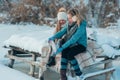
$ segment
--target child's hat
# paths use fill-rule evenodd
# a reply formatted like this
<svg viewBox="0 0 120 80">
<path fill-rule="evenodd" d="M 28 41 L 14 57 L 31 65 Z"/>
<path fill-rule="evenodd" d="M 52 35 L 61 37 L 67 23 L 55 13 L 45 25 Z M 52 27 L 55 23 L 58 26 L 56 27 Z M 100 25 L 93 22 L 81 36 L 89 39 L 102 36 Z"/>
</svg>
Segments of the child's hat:
<svg viewBox="0 0 120 80">
<path fill-rule="evenodd" d="M 58 20 L 67 20 L 67 13 L 65 12 L 58 12 L 57 17 Z"/>
</svg>

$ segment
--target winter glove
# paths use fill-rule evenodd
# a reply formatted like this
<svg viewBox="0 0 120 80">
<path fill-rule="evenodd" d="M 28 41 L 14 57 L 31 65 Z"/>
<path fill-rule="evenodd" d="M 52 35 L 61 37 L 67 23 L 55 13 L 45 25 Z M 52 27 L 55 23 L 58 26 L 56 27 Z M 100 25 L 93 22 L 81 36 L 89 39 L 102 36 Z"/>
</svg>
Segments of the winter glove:
<svg viewBox="0 0 120 80">
<path fill-rule="evenodd" d="M 58 48 L 56 52 L 55 51 L 55 55 L 56 55 L 62 52 L 63 50 L 63 48 Z"/>
<path fill-rule="evenodd" d="M 51 38 L 48 38 L 48 43 L 49 43 L 55 39 L 53 37 L 49 37 Z"/>
<path fill-rule="evenodd" d="M 47 66 L 49 66 L 50 67 L 55 65 L 56 64 L 55 57 L 54 56 L 50 56 L 49 60 L 48 61 Z"/>
</svg>

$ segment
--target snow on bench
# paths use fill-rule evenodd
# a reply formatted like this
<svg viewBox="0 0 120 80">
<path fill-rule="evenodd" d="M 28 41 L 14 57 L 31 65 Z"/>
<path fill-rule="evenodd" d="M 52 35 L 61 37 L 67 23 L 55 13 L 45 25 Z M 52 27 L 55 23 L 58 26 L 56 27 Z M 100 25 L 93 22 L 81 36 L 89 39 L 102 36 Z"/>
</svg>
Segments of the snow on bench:
<svg viewBox="0 0 120 80">
<path fill-rule="evenodd" d="M 46 42 L 51 35 L 52 35 L 53 31 L 54 30 L 48 30 L 46 31 L 37 31 L 33 33 L 22 34 L 12 35 L 9 39 L 4 42 L 5 46 L 8 47 L 13 46 L 26 50 L 33 52 L 37 52 L 41 54 L 41 49 L 44 44 L 45 46 L 45 40 Z"/>
</svg>

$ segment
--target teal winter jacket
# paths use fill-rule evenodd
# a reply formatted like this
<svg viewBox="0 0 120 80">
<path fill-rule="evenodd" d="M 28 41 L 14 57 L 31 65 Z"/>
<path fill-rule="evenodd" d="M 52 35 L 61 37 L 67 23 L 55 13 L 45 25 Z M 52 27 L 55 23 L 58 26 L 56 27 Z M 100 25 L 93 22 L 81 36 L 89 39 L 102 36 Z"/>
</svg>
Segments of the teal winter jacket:
<svg viewBox="0 0 120 80">
<path fill-rule="evenodd" d="M 87 38 L 86 27 L 87 23 L 84 19 L 80 24 L 77 30 L 76 31 L 69 40 L 64 43 L 61 48 L 65 49 L 66 48 L 72 45 L 77 43 L 83 45 L 85 47 L 87 47 Z M 55 34 L 52 38 L 55 39 L 57 38 L 58 39 L 62 37 L 63 35 L 67 33 L 67 27 L 69 26 L 65 26 L 64 28 Z"/>
</svg>

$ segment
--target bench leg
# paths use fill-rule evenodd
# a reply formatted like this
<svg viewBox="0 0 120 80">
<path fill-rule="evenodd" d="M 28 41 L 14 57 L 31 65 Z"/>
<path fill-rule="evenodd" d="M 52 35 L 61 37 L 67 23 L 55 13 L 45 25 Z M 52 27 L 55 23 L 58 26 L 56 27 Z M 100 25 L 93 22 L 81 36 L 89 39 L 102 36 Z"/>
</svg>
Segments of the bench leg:
<svg viewBox="0 0 120 80">
<path fill-rule="evenodd" d="M 108 72 L 110 73 L 106 73 L 106 75 L 105 80 L 110 80 L 111 76 L 112 76 L 112 72 Z M 110 63 L 106 63 L 104 67 L 106 69 L 112 67 L 112 62 L 108 62 Z"/>
<path fill-rule="evenodd" d="M 112 72 L 111 75 L 112 75 L 112 79 L 115 80 L 116 80 L 116 78 L 114 74 L 113 73 L 115 72 Z"/>
<path fill-rule="evenodd" d="M 106 74 L 106 76 L 105 80 L 110 80 L 111 76 L 111 72 L 110 72 Z"/>
<path fill-rule="evenodd" d="M 8 65 L 8 67 L 13 68 L 13 67 L 15 60 L 14 59 L 10 59 L 10 61 Z M 13 50 L 9 50 L 8 53 L 8 55 L 13 55 L 14 57 L 14 51 Z"/>
<path fill-rule="evenodd" d="M 30 75 L 32 75 L 34 78 L 35 74 L 35 65 L 32 65 L 31 63 L 30 69 L 30 73 L 29 71 Z M 37 60 L 37 56 L 34 54 L 32 54 L 32 58 L 34 62 L 35 61 Z"/>
</svg>

